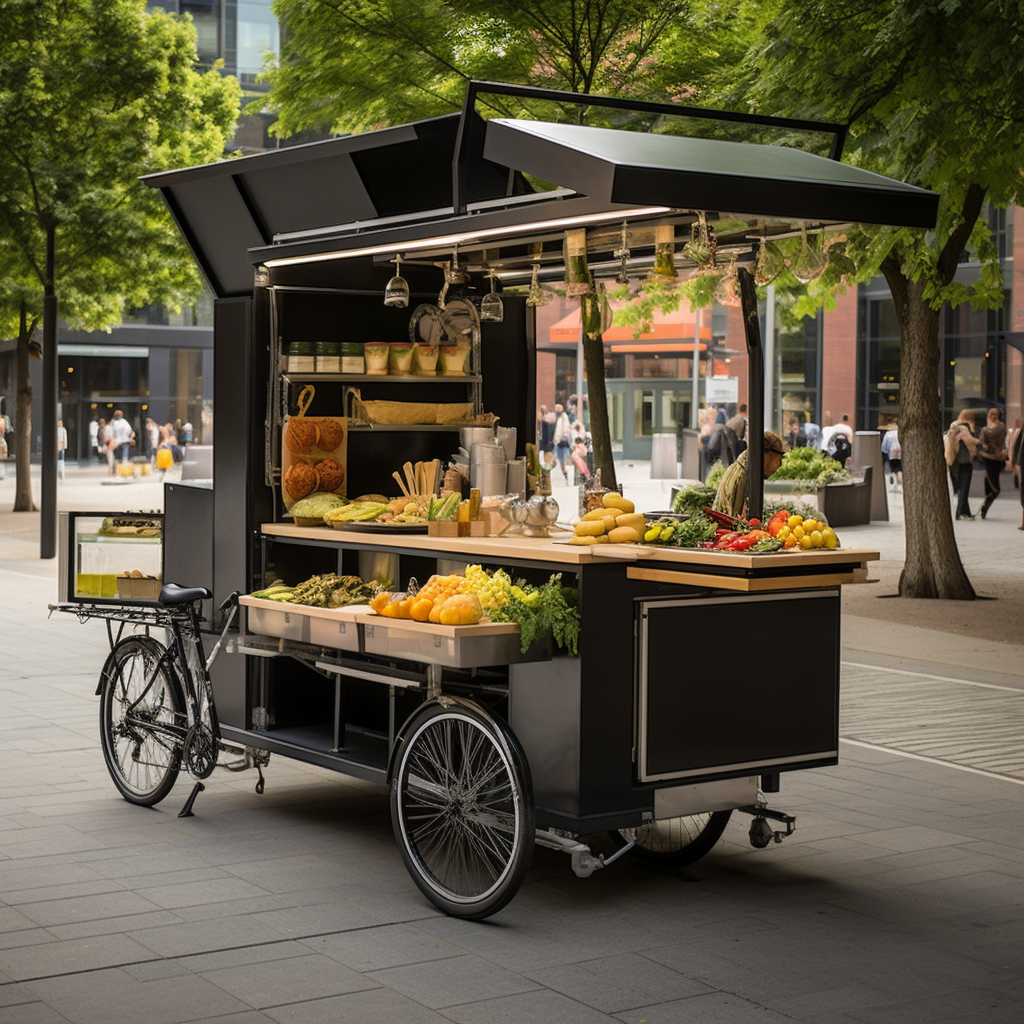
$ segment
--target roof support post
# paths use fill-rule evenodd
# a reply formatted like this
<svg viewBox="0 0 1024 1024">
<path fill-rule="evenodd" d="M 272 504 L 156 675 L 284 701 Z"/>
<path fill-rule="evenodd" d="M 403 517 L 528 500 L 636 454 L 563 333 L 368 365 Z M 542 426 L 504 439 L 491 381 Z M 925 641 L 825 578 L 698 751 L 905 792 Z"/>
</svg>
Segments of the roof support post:
<svg viewBox="0 0 1024 1024">
<path fill-rule="evenodd" d="M 765 377 L 764 356 L 758 316 L 756 287 L 753 277 L 745 267 L 739 266 L 736 271 L 740 287 L 741 307 L 748 358 L 748 403 L 747 494 L 748 517 L 762 518 L 764 489 L 763 469 L 764 453 L 764 383 Z"/>
</svg>

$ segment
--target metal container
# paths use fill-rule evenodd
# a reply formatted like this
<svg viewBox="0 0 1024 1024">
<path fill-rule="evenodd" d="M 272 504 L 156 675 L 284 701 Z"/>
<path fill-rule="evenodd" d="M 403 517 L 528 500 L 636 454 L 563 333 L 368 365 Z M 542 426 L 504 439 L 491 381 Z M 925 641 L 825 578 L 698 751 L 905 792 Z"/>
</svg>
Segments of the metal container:
<svg viewBox="0 0 1024 1024">
<path fill-rule="evenodd" d="M 505 458 L 508 462 L 515 460 L 516 456 L 517 432 L 515 427 L 507 428 L 498 426 L 496 429 L 496 435 L 504 450 Z"/>
<path fill-rule="evenodd" d="M 503 462 L 487 462 L 471 464 L 471 474 L 470 481 L 471 487 L 479 490 L 481 495 L 486 497 L 504 495 L 507 491 L 507 463 Z"/>
<path fill-rule="evenodd" d="M 506 494 L 514 494 L 525 500 L 526 494 L 526 458 L 521 458 L 507 462 L 506 489 Z"/>
<path fill-rule="evenodd" d="M 473 444 L 492 444 L 494 440 L 494 429 L 491 427 L 462 427 L 459 432 L 460 440 L 460 446 L 471 452 Z"/>
<path fill-rule="evenodd" d="M 302 642 L 310 642 L 310 617 L 300 612 L 285 610 L 281 607 L 272 609 L 249 606 L 247 610 L 248 618 L 248 629 L 250 633 L 272 636 Z"/>
</svg>

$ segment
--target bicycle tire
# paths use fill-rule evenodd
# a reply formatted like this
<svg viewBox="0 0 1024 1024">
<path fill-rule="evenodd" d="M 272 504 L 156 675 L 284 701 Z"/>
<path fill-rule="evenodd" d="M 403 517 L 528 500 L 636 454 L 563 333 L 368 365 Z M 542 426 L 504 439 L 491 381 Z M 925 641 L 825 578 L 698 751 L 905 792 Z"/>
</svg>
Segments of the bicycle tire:
<svg viewBox="0 0 1024 1024">
<path fill-rule="evenodd" d="M 421 710 L 412 721 L 393 777 L 391 800 L 393 830 L 404 862 L 418 888 L 432 903 L 448 915 L 471 920 L 482 920 L 503 908 L 515 896 L 530 866 L 535 843 L 535 818 L 531 784 L 525 757 L 510 730 L 468 700 L 450 706 L 430 705 Z"/>
<path fill-rule="evenodd" d="M 650 864 L 671 868 L 683 867 L 697 862 L 711 850 L 721 837 L 731 817 L 732 811 L 726 810 L 659 820 L 636 828 L 637 844 L 629 850 L 630 855 Z M 624 846 L 629 839 L 620 830 L 612 830 L 608 834 L 618 847 Z"/>
<path fill-rule="evenodd" d="M 159 666 L 148 690 L 144 684 L 165 652 L 165 648 L 151 637 L 131 636 L 120 641 L 108 657 L 101 673 L 100 729 L 104 760 L 115 786 L 127 801 L 142 806 L 153 806 L 165 798 L 174 786 L 181 765 L 182 739 L 155 726 L 174 726 L 183 729 L 186 722 L 185 701 L 178 679 L 167 662 Z"/>
</svg>

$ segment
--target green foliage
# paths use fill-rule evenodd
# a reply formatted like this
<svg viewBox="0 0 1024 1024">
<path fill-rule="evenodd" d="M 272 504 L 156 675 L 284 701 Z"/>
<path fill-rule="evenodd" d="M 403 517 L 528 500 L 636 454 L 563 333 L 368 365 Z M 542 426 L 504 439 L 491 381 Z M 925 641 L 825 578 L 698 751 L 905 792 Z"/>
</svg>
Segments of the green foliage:
<svg viewBox="0 0 1024 1024">
<path fill-rule="evenodd" d="M 680 513 L 687 513 L 693 515 L 699 513 L 702 507 L 711 507 L 715 497 L 717 485 L 705 484 L 697 487 L 681 490 L 677 493 L 673 503 L 673 511 Z"/>
<path fill-rule="evenodd" d="M 812 519 L 827 525 L 825 514 L 813 506 L 803 502 L 786 499 L 766 499 L 763 508 L 763 522 L 768 523 L 775 514 L 784 510 L 791 515 L 797 514 L 806 519 Z"/>
<path fill-rule="evenodd" d="M 721 460 L 717 460 L 712 466 L 707 475 L 705 481 L 706 488 L 717 488 L 726 471 L 726 467 Z"/>
<path fill-rule="evenodd" d="M 784 455 L 779 468 L 770 479 L 774 481 L 783 480 L 791 480 L 812 481 L 816 487 L 820 488 L 833 481 L 847 478 L 850 474 L 835 460 L 820 450 L 812 447 L 802 447 L 792 449 Z"/>
<path fill-rule="evenodd" d="M 715 5 L 682 0 L 422 0 L 276 0 L 275 11 L 283 27 L 282 55 L 265 67 L 265 79 L 272 84 L 269 105 L 280 117 L 275 129 L 285 136 L 306 130 L 347 134 L 460 111 L 468 78 L 528 84 L 554 89 L 670 101 L 687 101 L 724 81 L 744 49 L 747 20 Z M 606 124 L 608 111 L 565 104 L 483 95 L 477 105 L 482 116 L 528 117 Z M 645 130 L 653 126 L 649 116 L 629 125 Z"/>
<path fill-rule="evenodd" d="M 138 182 L 137 175 L 220 158 L 235 123 L 239 93 L 237 83 L 215 71 L 202 75 L 193 70 L 196 42 L 191 23 L 159 11 L 147 14 L 144 0 L 55 0 L 46 4 L 22 0 L 0 0 L 0 182 L 0 235 L 2 243 L 0 286 L 0 332 L 11 335 L 23 298 L 38 316 L 46 278 L 46 232 L 55 231 L 56 266 L 55 285 L 62 319 L 81 329 L 107 329 L 120 321 L 124 307 L 160 301 L 173 306 L 195 295 L 201 284 L 194 263 L 165 210 L 159 194 Z"/>
<path fill-rule="evenodd" d="M 578 594 L 577 589 L 561 585 L 561 574 L 554 574 L 541 587 L 534 587 L 524 580 L 517 580 L 515 585 L 525 592 L 528 600 L 519 599 L 514 591 L 509 593 L 507 603 L 494 609 L 489 613 L 492 621 L 514 622 L 520 626 L 521 652 L 526 653 L 535 639 L 550 635 L 557 647 L 564 650 L 571 656 L 577 656 L 580 625 L 580 616 L 577 608 Z"/>
</svg>

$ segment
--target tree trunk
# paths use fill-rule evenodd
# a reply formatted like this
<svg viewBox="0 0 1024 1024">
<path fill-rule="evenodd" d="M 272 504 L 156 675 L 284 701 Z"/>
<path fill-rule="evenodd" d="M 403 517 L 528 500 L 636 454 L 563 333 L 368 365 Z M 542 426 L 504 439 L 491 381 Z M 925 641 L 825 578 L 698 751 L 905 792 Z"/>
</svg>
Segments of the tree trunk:
<svg viewBox="0 0 1024 1024">
<path fill-rule="evenodd" d="M 943 450 L 938 388 L 939 345 L 938 340 L 939 312 L 931 308 L 923 296 L 924 283 L 909 281 L 899 270 L 899 258 L 893 254 L 882 265 L 894 299 L 901 330 L 901 363 L 899 437 L 903 458 L 903 489 L 905 548 L 905 564 L 899 582 L 900 597 L 972 600 L 976 595 L 965 571 L 956 544 L 947 485 L 947 470 Z"/>
<path fill-rule="evenodd" d="M 35 326 L 29 327 L 26 309 L 22 305 L 17 352 L 15 424 L 16 485 L 13 511 L 38 511 L 32 496 L 30 461 L 32 428 L 31 418 L 32 396 L 32 386 L 29 371 L 29 345 Z"/>
<path fill-rule="evenodd" d="M 605 358 L 603 336 L 592 339 L 584 335 L 583 347 L 585 368 L 587 380 L 587 399 L 589 411 L 591 437 L 594 455 L 595 470 L 600 471 L 602 486 L 615 490 L 617 486 L 611 442 L 605 379 Z"/>
</svg>

